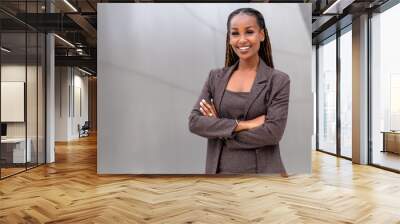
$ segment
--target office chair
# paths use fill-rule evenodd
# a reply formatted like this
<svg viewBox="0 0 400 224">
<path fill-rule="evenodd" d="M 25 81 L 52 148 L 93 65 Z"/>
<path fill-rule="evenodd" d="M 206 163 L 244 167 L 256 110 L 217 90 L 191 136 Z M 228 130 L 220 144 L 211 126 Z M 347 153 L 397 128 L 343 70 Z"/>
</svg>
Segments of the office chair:
<svg viewBox="0 0 400 224">
<path fill-rule="evenodd" d="M 89 121 L 85 121 L 84 125 L 81 128 L 79 124 L 78 126 L 79 132 L 79 138 L 82 137 L 87 137 L 89 135 L 88 132 L 90 128 Z"/>
</svg>

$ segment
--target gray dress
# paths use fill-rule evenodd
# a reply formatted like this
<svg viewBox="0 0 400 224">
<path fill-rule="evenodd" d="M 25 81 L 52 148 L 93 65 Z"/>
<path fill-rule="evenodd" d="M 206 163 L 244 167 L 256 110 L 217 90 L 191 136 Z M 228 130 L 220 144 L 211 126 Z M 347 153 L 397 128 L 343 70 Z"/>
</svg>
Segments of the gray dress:
<svg viewBox="0 0 400 224">
<path fill-rule="evenodd" d="M 257 161 L 256 154 L 255 150 L 247 149 L 232 149 L 228 147 L 224 144 L 221 153 L 218 165 L 218 173 L 224 174 L 241 173 L 257 173 Z M 243 119 L 246 101 L 248 100 L 249 92 L 236 92 L 225 90 L 221 103 L 220 115 L 225 118 L 241 120 Z"/>
</svg>

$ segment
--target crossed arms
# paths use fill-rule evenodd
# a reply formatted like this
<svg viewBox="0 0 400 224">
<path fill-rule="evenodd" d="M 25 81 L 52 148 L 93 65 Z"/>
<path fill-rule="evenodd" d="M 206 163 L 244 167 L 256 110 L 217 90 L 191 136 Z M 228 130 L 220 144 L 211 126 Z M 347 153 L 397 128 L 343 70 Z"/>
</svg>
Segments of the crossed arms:
<svg viewBox="0 0 400 224">
<path fill-rule="evenodd" d="M 254 119 L 250 120 L 237 122 L 233 119 L 218 117 L 212 102 L 213 72 L 212 71 L 204 85 L 200 95 L 189 117 L 189 128 L 191 132 L 200 136 L 208 138 L 217 138 L 224 139 L 227 146 L 233 149 L 254 149 L 269 145 L 274 145 L 278 144 L 283 135 L 287 120 L 290 86 L 290 81 L 288 77 L 283 76 L 274 80 L 271 86 L 271 95 L 272 99 L 265 113 Z"/>
</svg>

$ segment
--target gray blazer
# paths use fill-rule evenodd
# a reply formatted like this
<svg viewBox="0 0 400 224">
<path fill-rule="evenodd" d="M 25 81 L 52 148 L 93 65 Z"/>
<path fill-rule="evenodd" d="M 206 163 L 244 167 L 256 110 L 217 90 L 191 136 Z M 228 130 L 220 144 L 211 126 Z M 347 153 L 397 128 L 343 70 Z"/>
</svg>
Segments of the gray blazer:
<svg viewBox="0 0 400 224">
<path fill-rule="evenodd" d="M 267 66 L 263 60 L 260 61 L 255 80 L 252 87 L 248 100 L 245 106 L 244 120 L 252 119 L 266 113 L 267 120 L 263 125 L 256 128 L 245 131 L 234 133 L 236 123 L 234 119 L 208 117 L 201 115 L 199 103 L 201 99 L 205 99 L 208 103 L 212 97 L 218 114 L 219 112 L 221 101 L 230 77 L 233 72 L 237 67 L 239 63 L 225 68 L 212 70 L 189 117 L 189 128 L 192 133 L 208 138 L 206 165 L 206 174 L 216 174 L 220 155 L 223 144 L 233 149 L 242 149 L 255 150 L 257 161 L 257 173 L 286 173 L 281 159 L 279 147 L 279 142 L 283 135 L 287 120 L 290 88 L 290 80 L 288 75 L 284 73 Z M 240 163 L 240 159 L 232 162 Z"/>
</svg>

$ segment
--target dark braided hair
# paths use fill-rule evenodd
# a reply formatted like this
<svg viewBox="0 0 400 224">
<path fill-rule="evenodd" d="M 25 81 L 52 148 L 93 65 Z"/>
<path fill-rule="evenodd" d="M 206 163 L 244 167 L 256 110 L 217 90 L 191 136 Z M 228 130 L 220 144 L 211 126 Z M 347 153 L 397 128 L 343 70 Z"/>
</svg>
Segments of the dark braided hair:
<svg viewBox="0 0 400 224">
<path fill-rule="evenodd" d="M 232 18 L 238 14 L 243 13 L 255 17 L 257 21 L 258 26 L 264 31 L 264 41 L 260 42 L 260 47 L 258 53 L 261 58 L 269 67 L 274 68 L 272 56 L 271 45 L 265 23 L 263 15 L 258 11 L 254 9 L 250 8 L 241 8 L 234 11 L 229 15 L 227 23 L 227 30 L 226 45 L 225 66 L 228 67 L 236 63 L 240 59 L 233 50 L 229 43 L 230 39 L 230 23 Z"/>
</svg>

